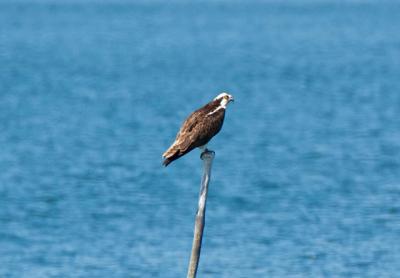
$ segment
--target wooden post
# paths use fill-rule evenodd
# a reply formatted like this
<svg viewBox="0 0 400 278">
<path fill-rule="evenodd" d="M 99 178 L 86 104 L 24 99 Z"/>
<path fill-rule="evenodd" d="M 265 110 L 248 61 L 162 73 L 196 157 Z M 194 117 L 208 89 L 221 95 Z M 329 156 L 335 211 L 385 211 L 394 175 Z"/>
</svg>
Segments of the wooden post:
<svg viewBox="0 0 400 278">
<path fill-rule="evenodd" d="M 211 172 L 211 168 L 215 153 L 206 149 L 201 155 L 201 159 L 203 160 L 203 174 L 200 187 L 200 193 L 199 197 L 198 208 L 195 220 L 194 236 L 192 245 L 192 249 L 191 254 L 188 271 L 187 278 L 195 278 L 197 272 L 200 255 L 202 241 L 203 231 L 205 223 L 205 214 L 208 188 Z"/>
</svg>

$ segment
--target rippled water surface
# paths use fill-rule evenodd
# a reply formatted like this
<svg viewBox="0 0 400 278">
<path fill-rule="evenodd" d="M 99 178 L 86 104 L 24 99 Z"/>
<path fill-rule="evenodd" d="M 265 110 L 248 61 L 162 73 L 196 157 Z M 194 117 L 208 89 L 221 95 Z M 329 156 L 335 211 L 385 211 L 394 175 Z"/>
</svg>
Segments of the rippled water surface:
<svg viewBox="0 0 400 278">
<path fill-rule="evenodd" d="M 69 277 L 185 277 L 192 236 L 201 171 L 199 151 L 194 151 L 166 168 L 161 167 L 161 155 L 171 142 L 184 117 L 222 91 L 228 91 L 235 96 L 236 103 L 229 107 L 223 129 L 210 146 L 216 153 L 210 190 L 199 277 L 399 277 L 400 258 L 400 5 L 395 1 L 306 1 L 278 2 L 236 1 L 166 2 L 60 1 L 0 1 L 0 278 Z"/>
</svg>

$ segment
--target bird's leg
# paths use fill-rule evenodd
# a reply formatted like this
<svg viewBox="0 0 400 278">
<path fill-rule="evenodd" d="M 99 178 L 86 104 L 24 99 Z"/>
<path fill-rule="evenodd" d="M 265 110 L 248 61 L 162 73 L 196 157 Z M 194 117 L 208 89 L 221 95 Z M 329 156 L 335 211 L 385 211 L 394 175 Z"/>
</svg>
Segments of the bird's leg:
<svg viewBox="0 0 400 278">
<path fill-rule="evenodd" d="M 206 151 L 207 153 L 207 145 L 202 145 L 204 146 L 200 146 L 199 148 L 201 151 L 200 159 L 201 157 L 201 160 L 203 155 Z"/>
<path fill-rule="evenodd" d="M 207 152 L 207 145 L 202 145 L 204 146 L 200 146 L 199 149 L 201 150 L 201 154 L 205 152 L 206 150 Z"/>
</svg>

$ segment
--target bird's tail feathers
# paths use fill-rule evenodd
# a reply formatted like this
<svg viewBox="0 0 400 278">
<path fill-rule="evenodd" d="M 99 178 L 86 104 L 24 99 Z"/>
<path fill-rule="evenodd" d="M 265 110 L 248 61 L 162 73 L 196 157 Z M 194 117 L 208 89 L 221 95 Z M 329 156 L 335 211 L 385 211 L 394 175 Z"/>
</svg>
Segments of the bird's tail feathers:
<svg viewBox="0 0 400 278">
<path fill-rule="evenodd" d="M 177 151 L 176 147 L 174 146 L 176 145 L 173 145 L 165 151 L 162 156 L 165 158 L 167 158 L 174 155 Z"/>
<path fill-rule="evenodd" d="M 163 166 L 165 166 L 165 167 L 169 165 L 173 160 L 172 160 L 168 158 L 166 158 L 163 162 Z"/>
<path fill-rule="evenodd" d="M 165 166 L 169 166 L 167 165 L 169 164 L 173 161 L 180 157 L 179 154 L 179 149 L 177 149 L 175 145 L 172 145 L 163 155 L 163 157 L 166 159 L 163 161 L 163 165 Z"/>
</svg>

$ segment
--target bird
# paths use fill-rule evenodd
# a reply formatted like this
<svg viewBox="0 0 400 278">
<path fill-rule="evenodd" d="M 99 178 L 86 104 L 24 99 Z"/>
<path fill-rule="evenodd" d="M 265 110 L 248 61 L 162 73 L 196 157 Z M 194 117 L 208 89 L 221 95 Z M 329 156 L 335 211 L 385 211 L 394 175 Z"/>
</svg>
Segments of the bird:
<svg viewBox="0 0 400 278">
<path fill-rule="evenodd" d="M 207 144 L 222 128 L 224 120 L 226 107 L 229 103 L 234 101 L 233 96 L 225 92 L 223 92 L 208 103 L 190 114 L 183 123 L 177 135 L 175 140 L 172 144 L 163 154 L 164 161 L 162 165 L 167 166 L 172 162 L 188 153 L 192 150 L 198 147 L 203 151 L 207 151 Z"/>
</svg>

